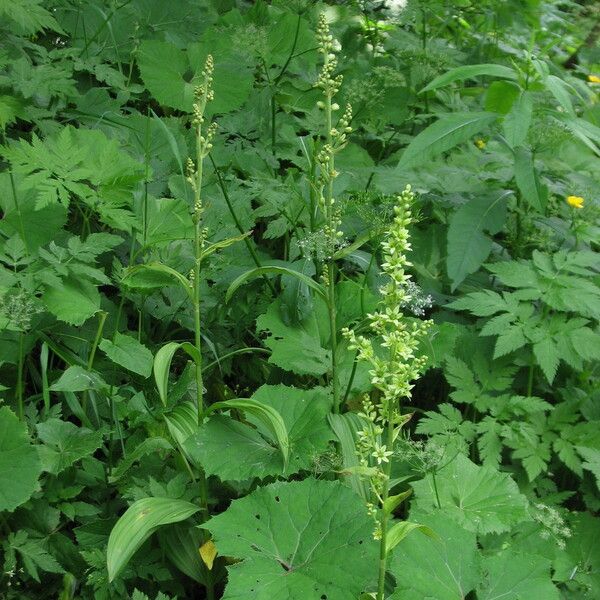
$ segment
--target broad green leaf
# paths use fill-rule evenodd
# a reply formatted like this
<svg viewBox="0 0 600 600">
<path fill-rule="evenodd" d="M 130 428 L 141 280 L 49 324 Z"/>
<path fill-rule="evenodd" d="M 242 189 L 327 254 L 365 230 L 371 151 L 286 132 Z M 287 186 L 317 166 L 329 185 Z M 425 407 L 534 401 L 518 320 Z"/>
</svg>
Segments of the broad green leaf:
<svg viewBox="0 0 600 600">
<path fill-rule="evenodd" d="M 290 396 L 294 398 L 294 392 L 290 391 L 286 394 L 287 390 L 283 385 L 277 389 L 271 389 L 264 386 L 250 399 L 237 399 L 217 402 L 211 405 L 207 411 L 207 415 L 217 410 L 240 410 L 255 418 L 264 426 L 278 446 L 283 459 L 283 469 L 287 469 L 288 465 L 290 446 L 288 428 L 276 406 L 281 407 L 285 410 L 289 410 L 289 406 L 282 405 L 279 401 L 271 402 L 270 394 L 285 394 L 291 403 Z M 296 399 L 307 401 L 300 395 Z"/>
<path fill-rule="evenodd" d="M 460 207 L 451 217 L 447 237 L 447 271 L 452 283 L 453 292 L 467 275 L 475 272 L 487 258 L 492 248 L 492 240 L 484 232 L 494 234 L 500 231 L 504 225 L 506 217 L 507 196 L 511 192 L 504 192 L 495 196 L 481 196 L 473 199 Z"/>
<path fill-rule="evenodd" d="M 20 421 L 8 406 L 1 406 L 0 411 L 0 511 L 12 511 L 17 507 L 27 501 L 38 487 L 38 478 L 41 473 L 41 464 L 35 447 L 31 444 L 25 423 Z"/>
<path fill-rule="evenodd" d="M 275 266 L 264 266 L 249 270 L 238 277 L 233 281 L 226 292 L 225 301 L 229 302 L 232 296 L 240 286 L 244 284 L 248 281 L 262 275 L 269 274 L 283 275 L 295 278 L 319 294 L 326 301 L 327 295 L 325 288 L 320 284 L 316 282 L 310 277 L 298 271 L 283 267 Z"/>
<path fill-rule="evenodd" d="M 403 541 L 393 554 L 390 563 L 390 571 L 395 575 L 398 586 L 390 600 L 421 600 L 428 598 L 439 600 L 464 600 L 475 587 L 480 578 L 479 571 L 479 555 L 475 534 L 465 529 L 446 516 L 441 511 L 431 515 L 411 514 L 411 518 L 416 518 L 434 531 L 437 536 L 413 535 Z"/>
<path fill-rule="evenodd" d="M 551 580 L 550 560 L 539 556 L 522 554 L 507 549 L 495 556 L 483 557 L 482 564 L 485 575 L 477 591 L 477 598 L 481 600 L 539 600 L 559 600 L 561 596 Z"/>
<path fill-rule="evenodd" d="M 453 82 L 485 76 L 495 77 L 514 80 L 518 78 L 517 72 L 512 68 L 497 64 L 490 63 L 486 64 L 467 65 L 454 68 L 437 77 L 418 93 L 421 93 L 440 88 Z"/>
<path fill-rule="evenodd" d="M 569 524 L 572 534 L 566 541 L 566 548 L 564 552 L 558 553 L 553 565 L 555 581 L 579 587 L 580 595 L 573 596 L 582 600 L 600 597 L 600 555 L 598 551 L 598 540 L 600 536 L 600 518 L 595 517 L 588 513 L 572 513 Z"/>
<path fill-rule="evenodd" d="M 330 600 L 346 600 L 357 597 L 364 589 L 371 586 L 375 576 L 373 567 L 376 563 L 377 547 L 372 537 L 373 521 L 366 513 L 364 503 L 348 488 L 338 482 L 322 481 L 309 478 L 300 482 L 280 482 L 258 489 L 242 499 L 234 500 L 225 512 L 211 519 L 204 527 L 211 532 L 220 555 L 238 558 L 242 561 L 228 568 L 229 576 L 223 600 L 247 599 L 249 595 L 256 600 L 326 598 Z"/>
<path fill-rule="evenodd" d="M 417 135 L 411 142 L 402 155 L 397 169 L 402 170 L 422 165 L 434 157 L 468 140 L 473 136 L 483 130 L 497 119 L 497 115 L 493 113 L 481 112 L 472 112 L 470 113 L 456 113 L 444 116 Z"/>
<path fill-rule="evenodd" d="M 72 325 L 79 326 L 100 310 L 100 295 L 95 285 L 84 279 L 76 279 L 73 275 L 62 280 L 59 286 L 47 287 L 42 299 L 48 310 L 60 320 Z"/>
<path fill-rule="evenodd" d="M 162 347 L 155 355 L 153 368 L 155 381 L 161 401 L 165 407 L 167 405 L 168 393 L 168 386 L 171 362 L 175 353 L 180 349 L 187 353 L 197 365 L 201 360 L 197 350 L 194 345 L 188 342 L 181 343 L 173 342 L 169 342 Z"/>
<path fill-rule="evenodd" d="M 505 116 L 502 124 L 505 137 L 509 145 L 513 149 L 524 144 L 527 136 L 532 119 L 533 109 L 533 102 L 531 92 L 523 91 L 520 96 L 514 103 L 509 113 Z"/>
<path fill-rule="evenodd" d="M 517 147 L 514 152 L 514 159 L 515 179 L 520 192 L 525 200 L 533 209 L 540 213 L 544 213 L 547 201 L 547 191 L 540 182 L 531 152 L 522 147 Z"/>
<path fill-rule="evenodd" d="M 283 321 L 280 314 L 279 303 L 276 301 L 270 305 L 266 313 L 257 318 L 257 332 L 270 332 L 264 343 L 272 351 L 269 362 L 283 369 L 302 375 L 322 376 L 329 371 L 331 364 L 330 350 L 323 347 L 323 338 L 328 339 L 328 322 L 324 319 L 322 314 L 317 313 L 317 306 L 315 302 L 315 311 L 301 323 L 286 325 Z M 321 328 L 327 328 L 327 334 L 323 332 Z"/>
<path fill-rule="evenodd" d="M 193 239 L 194 235 L 193 223 L 188 205 L 184 199 L 178 198 L 164 198 L 156 199 L 149 196 L 147 203 L 146 235 L 145 239 L 146 245 L 167 244 L 173 241 L 185 239 Z M 138 232 L 138 240 L 141 244 L 144 240 L 143 232 Z M 135 281 L 136 277 L 141 279 L 139 272 L 131 281 Z"/>
<path fill-rule="evenodd" d="M 513 526 L 528 519 L 527 500 L 520 492 L 516 484 L 507 474 L 501 473 L 489 466 L 478 466 L 460 453 L 451 463 L 438 472 L 436 479 L 437 488 L 442 510 L 451 518 L 468 530 L 482 534 L 507 532 Z M 416 505 L 419 511 L 433 512 L 437 510 L 437 499 L 432 474 L 413 484 L 416 500 Z"/>
<path fill-rule="evenodd" d="M 516 83 L 508 81 L 494 81 L 489 87 L 486 92 L 485 99 L 485 103 L 484 107 L 486 111 L 497 113 L 504 115 L 510 112 L 515 102 L 521 93 L 521 89 Z"/>
<path fill-rule="evenodd" d="M 386 552 L 389 553 L 403 540 L 413 531 L 417 530 L 430 537 L 435 538 L 436 536 L 435 532 L 431 530 L 428 526 L 422 524 L 406 521 L 401 521 L 393 524 L 387 532 L 386 541 Z"/>
<path fill-rule="evenodd" d="M 44 470 L 56 475 L 79 460 L 94 453 L 103 444 L 103 437 L 102 432 L 90 430 L 59 419 L 50 419 L 36 425 L 39 438 L 45 445 L 40 448 L 40 455 L 42 459 Z"/>
<path fill-rule="evenodd" d="M 142 544 L 161 526 L 183 521 L 200 510 L 198 506 L 185 501 L 170 498 L 148 497 L 139 500 L 132 504 L 120 518 L 110 533 L 107 550 L 107 565 L 109 581 L 113 581 L 129 561 Z"/>
<path fill-rule="evenodd" d="M 102 340 L 99 346 L 102 351 L 115 363 L 125 368 L 146 378 L 150 376 L 152 372 L 153 357 L 151 351 L 133 337 L 119 333 L 117 333 L 112 341 L 106 339 Z"/>
<path fill-rule="evenodd" d="M 310 470 L 327 449 L 332 435 L 327 423 L 327 415 L 331 408 L 331 399 L 324 388 L 306 390 L 278 385 L 264 385 L 253 394 L 252 400 L 266 408 L 277 411 L 282 422 L 278 427 L 283 427 L 287 433 L 289 449 L 289 462 L 286 469 L 272 425 L 268 427 L 240 405 L 250 423 L 237 421 L 226 415 L 213 415 L 183 447 L 192 457 L 194 462 L 202 466 L 208 475 L 216 475 L 223 480 L 241 481 L 256 477 L 263 478 L 282 474 L 291 475 L 303 469 Z"/>
<path fill-rule="evenodd" d="M 157 40 L 146 40 L 141 43 L 137 60 L 142 78 L 147 88 L 161 104 L 187 112 L 191 112 L 194 96 L 194 88 L 202 82 L 201 72 L 208 53 L 203 47 L 207 45 L 208 39 L 202 44 L 191 44 L 187 50 L 181 50 L 171 43 Z M 211 43 L 210 45 L 215 59 L 214 82 L 214 100 L 209 107 L 217 113 L 227 112 L 240 107 L 250 94 L 253 80 L 251 71 L 229 52 L 227 56 Z M 223 44 L 229 36 L 220 36 Z"/>
<path fill-rule="evenodd" d="M 109 387 L 99 374 L 93 371 L 89 371 L 78 365 L 75 365 L 68 368 L 63 372 L 58 380 L 49 387 L 50 391 L 71 392 L 78 392 L 90 390 L 98 390 Z"/>
</svg>

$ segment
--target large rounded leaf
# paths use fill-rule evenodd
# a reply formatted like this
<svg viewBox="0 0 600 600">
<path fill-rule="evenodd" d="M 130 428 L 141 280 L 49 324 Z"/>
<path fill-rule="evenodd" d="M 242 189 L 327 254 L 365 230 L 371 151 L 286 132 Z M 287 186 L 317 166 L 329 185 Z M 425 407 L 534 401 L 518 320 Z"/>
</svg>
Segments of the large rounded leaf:
<svg viewBox="0 0 600 600">
<path fill-rule="evenodd" d="M 220 555 L 238 558 L 243 560 L 229 568 L 229 581 L 222 600 L 304 600 L 311 599 L 344 600 L 355 598 L 371 584 L 377 569 L 377 546 L 372 537 L 374 522 L 367 514 L 363 502 L 348 488 L 337 482 L 320 481 L 310 478 L 301 482 L 277 483 L 259 489 L 243 499 L 233 501 L 227 511 L 211 519 L 205 526 L 212 534 Z"/>
<path fill-rule="evenodd" d="M 11 511 L 28 500 L 37 487 L 37 481 L 41 471 L 41 464 L 35 447 L 31 445 L 26 426 L 8 407 L 1 407 L 0 412 L 0 511 L 6 510 Z"/>
</svg>

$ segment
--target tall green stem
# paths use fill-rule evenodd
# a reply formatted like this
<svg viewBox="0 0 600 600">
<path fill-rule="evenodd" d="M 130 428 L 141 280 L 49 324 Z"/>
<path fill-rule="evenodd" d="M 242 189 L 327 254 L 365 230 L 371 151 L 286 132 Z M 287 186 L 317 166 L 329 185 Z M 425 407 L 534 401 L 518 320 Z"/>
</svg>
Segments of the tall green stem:
<svg viewBox="0 0 600 600">
<path fill-rule="evenodd" d="M 197 158 L 195 196 L 194 231 L 194 271 L 193 292 L 194 314 L 195 345 L 198 355 L 198 359 L 196 363 L 195 376 L 197 389 L 196 396 L 199 425 L 202 421 L 204 409 L 203 402 L 202 348 L 201 347 L 201 320 L 200 307 L 201 297 L 200 282 L 203 238 L 201 214 L 202 210 L 201 192 L 203 172 L 203 151 L 202 128 L 201 124 L 197 125 Z"/>
<path fill-rule="evenodd" d="M 391 473 L 391 460 L 384 464 L 384 469 L 385 479 L 382 496 L 382 501 L 380 521 L 380 546 L 379 561 L 378 584 L 376 600 L 384 600 L 385 575 L 387 566 L 387 537 L 389 518 L 389 512 L 384 508 L 389 495 L 390 488 L 389 484 Z M 393 448 L 394 438 L 394 415 L 393 404 L 390 400 L 388 408 L 386 435 L 386 448 L 389 450 Z"/>
<path fill-rule="evenodd" d="M 24 367 L 24 334 L 21 330 L 19 334 L 19 349 L 17 371 L 17 376 L 16 395 L 19 419 L 23 421 L 24 415 L 24 406 L 23 399 L 24 383 L 23 379 Z"/>
<path fill-rule="evenodd" d="M 328 310 L 330 325 L 331 376 L 332 380 L 333 410 L 336 413 L 340 412 L 339 386 L 337 368 L 337 326 L 335 298 L 335 261 L 333 257 L 334 237 L 337 231 L 337 227 L 334 218 L 333 184 L 335 165 L 334 153 L 331 152 L 329 160 L 325 199 L 326 218 L 331 239 L 331 254 L 328 261 Z M 326 96 L 326 122 L 327 132 L 326 137 L 329 147 L 333 147 L 332 128 L 332 95 L 329 91 Z"/>
</svg>

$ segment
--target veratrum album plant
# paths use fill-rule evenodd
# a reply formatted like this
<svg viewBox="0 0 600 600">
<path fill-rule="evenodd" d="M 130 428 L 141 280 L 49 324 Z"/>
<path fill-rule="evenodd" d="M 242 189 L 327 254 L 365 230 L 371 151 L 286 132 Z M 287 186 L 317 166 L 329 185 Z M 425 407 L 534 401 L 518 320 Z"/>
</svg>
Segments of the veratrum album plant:
<svg viewBox="0 0 600 600">
<path fill-rule="evenodd" d="M 467 0 L 250 1 L 246 0 L 0 1 L 0 599 L 119 600 L 424 600 L 582 600 L 600 597 L 600 433 L 600 93 L 599 12 L 594 2 Z"/>
</svg>

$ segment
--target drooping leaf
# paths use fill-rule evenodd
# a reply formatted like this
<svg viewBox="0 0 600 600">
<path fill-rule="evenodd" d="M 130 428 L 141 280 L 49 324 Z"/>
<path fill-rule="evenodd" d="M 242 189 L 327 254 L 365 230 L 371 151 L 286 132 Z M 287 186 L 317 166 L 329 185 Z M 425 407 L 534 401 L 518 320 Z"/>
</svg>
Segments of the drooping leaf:
<svg viewBox="0 0 600 600">
<path fill-rule="evenodd" d="M 109 581 L 113 580 L 126 565 L 145 540 L 161 526 L 183 521 L 200 510 L 200 507 L 185 501 L 170 498 L 148 497 L 139 500 L 132 504 L 118 520 L 109 537 L 107 551 L 107 565 Z"/>
<path fill-rule="evenodd" d="M 321 481 L 309 478 L 303 481 L 276 483 L 257 490 L 244 498 L 234 501 L 225 512 L 211 519 L 205 526 L 211 532 L 220 555 L 235 557 L 243 561 L 228 568 L 229 576 L 223 600 L 246 599 L 250 593 L 256 600 L 323 598 L 330 600 L 346 600 L 357 597 L 373 581 L 377 547 L 372 538 L 373 522 L 367 515 L 363 502 L 349 489 L 337 482 Z"/>
<path fill-rule="evenodd" d="M 437 77 L 418 93 L 421 93 L 440 88 L 453 82 L 458 81 L 475 78 L 481 76 L 486 76 L 495 77 L 513 80 L 517 80 L 517 74 L 515 70 L 509 67 L 497 64 L 490 63 L 488 64 L 466 65 L 454 68 Z"/>
<path fill-rule="evenodd" d="M 2 406 L 0 410 L 0 511 L 12 511 L 18 506 L 27 501 L 38 486 L 37 482 L 41 471 L 41 464 L 35 448 L 31 443 L 25 423 L 20 421 L 8 406 Z"/>
<path fill-rule="evenodd" d="M 153 367 L 155 382 L 163 405 L 167 406 L 168 392 L 168 386 L 171 363 L 174 355 L 180 349 L 187 353 L 197 365 L 201 359 L 194 345 L 188 342 L 181 343 L 173 342 L 169 342 L 159 349 L 154 358 L 154 363 Z"/>
<path fill-rule="evenodd" d="M 493 113 L 481 112 L 471 112 L 467 113 L 456 113 L 444 116 L 417 135 L 411 142 L 404 152 L 396 169 L 402 170 L 418 166 L 438 155 L 469 139 L 476 134 L 480 132 L 496 120 L 497 115 Z"/>
</svg>

